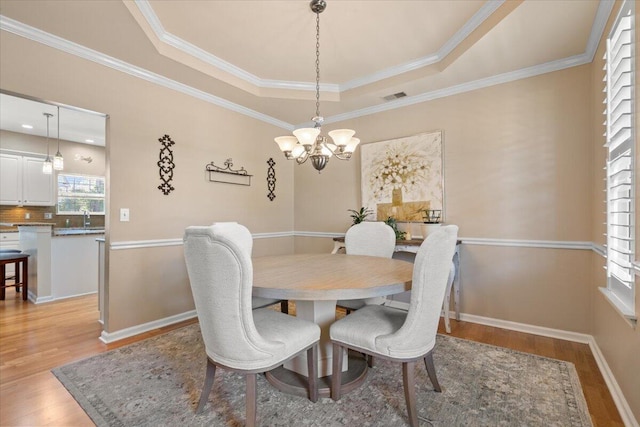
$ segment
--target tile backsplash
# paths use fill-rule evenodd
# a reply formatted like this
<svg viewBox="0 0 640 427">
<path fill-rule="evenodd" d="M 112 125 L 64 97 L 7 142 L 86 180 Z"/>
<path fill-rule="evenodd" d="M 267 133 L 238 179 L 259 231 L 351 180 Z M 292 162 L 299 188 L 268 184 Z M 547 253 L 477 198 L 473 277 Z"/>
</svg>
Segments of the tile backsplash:
<svg viewBox="0 0 640 427">
<path fill-rule="evenodd" d="M 15 223 L 19 222 L 23 223 L 36 222 L 53 222 L 57 228 L 72 227 L 83 227 L 83 215 L 56 215 L 56 206 L 25 206 L 21 207 L 11 206 L 0 206 L 0 223 Z M 92 214 L 90 218 L 90 227 L 104 227 L 105 223 L 105 216 Z M 51 214 L 51 219 L 45 217 L 45 213 Z M 9 229 L 6 227 L 0 227 L 4 229 Z M 67 220 L 69 220 L 69 224 L 67 226 Z M 25 216 L 29 216 L 28 220 Z"/>
</svg>

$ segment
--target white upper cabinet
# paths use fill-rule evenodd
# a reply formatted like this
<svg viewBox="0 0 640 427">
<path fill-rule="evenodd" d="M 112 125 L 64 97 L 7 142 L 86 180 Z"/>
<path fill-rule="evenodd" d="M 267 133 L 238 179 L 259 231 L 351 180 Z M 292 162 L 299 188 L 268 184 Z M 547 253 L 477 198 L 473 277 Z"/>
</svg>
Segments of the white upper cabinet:
<svg viewBox="0 0 640 427">
<path fill-rule="evenodd" d="M 50 206 L 55 205 L 54 188 L 54 174 L 47 175 L 42 172 L 42 167 L 44 160 L 40 158 L 10 154 L 0 153 L 0 204 L 5 205 Z"/>
</svg>

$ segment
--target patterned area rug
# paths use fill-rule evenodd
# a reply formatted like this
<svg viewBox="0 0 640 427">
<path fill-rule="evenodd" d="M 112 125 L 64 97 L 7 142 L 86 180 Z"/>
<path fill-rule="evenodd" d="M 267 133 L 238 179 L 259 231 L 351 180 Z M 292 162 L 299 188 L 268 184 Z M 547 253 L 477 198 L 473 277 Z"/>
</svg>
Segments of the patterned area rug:
<svg viewBox="0 0 640 427">
<path fill-rule="evenodd" d="M 201 415 L 196 415 L 195 410 L 204 378 L 206 360 L 199 327 L 195 324 L 152 338 L 55 369 L 54 373 L 98 426 L 238 426 L 244 424 L 244 376 L 218 369 L 209 402 Z M 437 373 L 443 392 L 434 392 L 423 364 L 416 366 L 417 407 L 421 426 L 592 426 L 575 367 L 570 363 L 446 336 L 438 335 L 434 356 Z M 363 386 L 336 402 L 324 397 L 314 404 L 304 398 L 285 394 L 272 387 L 263 376 L 258 376 L 258 424 L 264 426 L 400 426 L 408 424 L 400 365 L 377 359 Z"/>
</svg>

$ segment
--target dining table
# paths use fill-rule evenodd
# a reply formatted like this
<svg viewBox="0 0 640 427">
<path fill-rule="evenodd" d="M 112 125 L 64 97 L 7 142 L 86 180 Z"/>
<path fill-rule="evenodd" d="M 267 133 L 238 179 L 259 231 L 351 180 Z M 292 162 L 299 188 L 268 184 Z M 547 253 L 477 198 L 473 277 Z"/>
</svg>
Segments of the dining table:
<svg viewBox="0 0 640 427">
<path fill-rule="evenodd" d="M 328 397 L 330 393 L 330 377 L 332 370 L 332 347 L 329 335 L 329 328 L 336 319 L 336 300 L 371 298 L 390 295 L 407 291 L 411 289 L 413 266 L 411 262 L 394 259 L 369 256 L 338 254 L 295 254 L 289 255 L 258 257 L 253 259 L 253 295 L 259 297 L 291 300 L 295 302 L 296 317 L 313 322 L 320 326 L 321 332 L 318 355 L 319 396 Z M 307 362 L 305 354 L 292 359 L 279 368 L 267 373 L 267 379 L 279 389 L 293 394 L 306 395 Z M 346 393 L 359 386 L 366 379 L 367 365 L 365 358 L 357 353 L 343 358 L 342 391 Z"/>
</svg>

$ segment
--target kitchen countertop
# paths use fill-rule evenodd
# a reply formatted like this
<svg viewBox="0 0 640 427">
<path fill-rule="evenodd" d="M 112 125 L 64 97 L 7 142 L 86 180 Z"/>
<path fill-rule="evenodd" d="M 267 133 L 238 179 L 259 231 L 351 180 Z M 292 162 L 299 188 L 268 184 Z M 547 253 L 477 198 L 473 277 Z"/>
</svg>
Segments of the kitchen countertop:
<svg viewBox="0 0 640 427">
<path fill-rule="evenodd" d="M 106 233 L 104 227 L 70 228 L 54 228 L 55 223 L 27 222 L 29 223 L 0 223 L 0 227 L 12 227 L 0 229 L 1 232 L 18 232 L 17 226 L 52 226 L 52 237 L 67 236 L 92 235 L 98 235 Z"/>
<path fill-rule="evenodd" d="M 105 234 L 105 228 L 54 228 L 52 234 L 54 237 L 67 236 L 80 236 L 84 235 Z"/>
<path fill-rule="evenodd" d="M 52 227 L 56 224 L 51 222 L 44 223 L 46 222 L 17 222 L 15 223 L 0 223 L 0 226 L 12 227 L 25 226 L 52 226 Z"/>
</svg>

